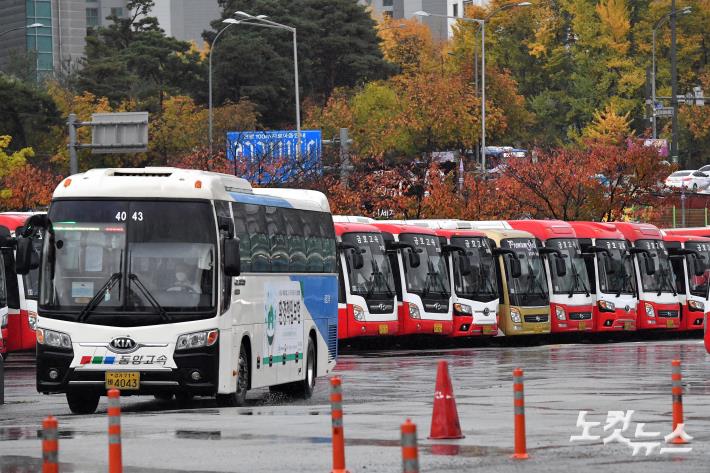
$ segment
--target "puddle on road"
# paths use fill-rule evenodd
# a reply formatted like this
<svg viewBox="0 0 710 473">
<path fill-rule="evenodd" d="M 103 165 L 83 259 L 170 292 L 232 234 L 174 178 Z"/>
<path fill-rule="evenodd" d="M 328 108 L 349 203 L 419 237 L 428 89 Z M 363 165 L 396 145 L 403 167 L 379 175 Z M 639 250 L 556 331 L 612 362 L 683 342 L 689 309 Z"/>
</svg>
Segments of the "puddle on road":
<svg viewBox="0 0 710 473">
<path fill-rule="evenodd" d="M 209 440 L 221 440 L 221 431 L 208 431 L 186 430 L 177 430 L 175 433 L 175 437 L 181 439 Z"/>
<path fill-rule="evenodd" d="M 25 427 L 0 427 L 0 441 L 11 441 L 27 439 L 40 439 L 42 436 L 42 431 L 35 428 Z M 73 430 L 60 430 L 57 431 L 59 439 L 72 439 L 77 437 L 77 432 Z"/>
</svg>

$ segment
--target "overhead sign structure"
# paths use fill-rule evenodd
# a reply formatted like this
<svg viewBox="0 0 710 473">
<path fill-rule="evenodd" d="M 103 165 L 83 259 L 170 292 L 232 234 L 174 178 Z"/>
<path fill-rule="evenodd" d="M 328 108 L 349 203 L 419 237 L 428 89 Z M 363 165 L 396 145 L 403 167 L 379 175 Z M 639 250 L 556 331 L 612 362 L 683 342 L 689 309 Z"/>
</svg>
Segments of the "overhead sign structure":
<svg viewBox="0 0 710 473">
<path fill-rule="evenodd" d="M 301 130 L 301 140 L 300 153 L 297 153 L 298 141 L 298 132 L 291 130 L 280 131 L 253 131 L 227 132 L 227 158 L 231 161 L 244 164 L 247 177 L 259 173 L 258 179 L 259 183 L 285 182 L 301 174 L 320 173 L 322 142 L 321 130 Z"/>
<path fill-rule="evenodd" d="M 93 113 L 91 122 L 92 130 L 92 154 L 119 153 L 131 153 L 147 151 L 148 143 L 148 112 L 119 112 L 115 113 Z"/>
</svg>

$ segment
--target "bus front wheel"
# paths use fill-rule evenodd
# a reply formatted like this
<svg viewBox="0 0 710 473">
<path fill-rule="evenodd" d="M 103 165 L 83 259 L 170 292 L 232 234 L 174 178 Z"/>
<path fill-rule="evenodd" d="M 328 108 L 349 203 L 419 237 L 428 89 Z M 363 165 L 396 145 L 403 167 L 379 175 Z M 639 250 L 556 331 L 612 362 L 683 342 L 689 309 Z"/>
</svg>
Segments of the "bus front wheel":
<svg viewBox="0 0 710 473">
<path fill-rule="evenodd" d="M 99 394 L 72 392 L 67 392 L 66 395 L 67 401 L 70 409 L 73 414 L 93 414 L 96 410 L 99 402 L 100 396 Z"/>
<path fill-rule="evenodd" d="M 217 394 L 216 398 L 217 404 L 221 407 L 237 407 L 245 405 L 246 401 L 246 396 L 249 384 L 249 375 L 250 365 L 248 356 L 246 352 L 246 349 L 243 344 L 240 349 L 238 368 L 236 392 L 228 394 Z"/>
<path fill-rule="evenodd" d="M 295 394 L 299 397 L 306 399 L 308 399 L 312 396 L 315 385 L 316 375 L 316 356 L 314 343 L 312 338 L 309 337 L 309 339 L 305 362 L 306 362 L 305 376 L 303 380 L 297 383 L 295 387 Z"/>
</svg>

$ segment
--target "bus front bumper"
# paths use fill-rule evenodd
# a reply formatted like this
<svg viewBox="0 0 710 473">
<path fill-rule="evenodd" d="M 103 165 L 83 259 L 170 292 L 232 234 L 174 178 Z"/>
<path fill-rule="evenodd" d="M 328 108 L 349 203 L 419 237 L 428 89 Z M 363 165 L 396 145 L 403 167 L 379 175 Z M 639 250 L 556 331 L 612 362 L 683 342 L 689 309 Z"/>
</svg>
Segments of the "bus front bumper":
<svg viewBox="0 0 710 473">
<path fill-rule="evenodd" d="M 147 395 L 182 392 L 204 396 L 212 396 L 217 393 L 219 352 L 218 343 L 210 347 L 195 349 L 172 355 L 177 368 L 153 370 L 137 368 L 116 370 L 96 369 L 77 369 L 70 367 L 74 354 L 69 351 L 62 351 L 41 345 L 37 345 L 37 360 L 36 377 L 37 391 L 45 394 L 72 391 L 106 393 L 105 377 L 107 371 L 140 372 L 140 382 L 138 390 L 123 390 L 121 395 Z M 193 378 L 195 372 L 199 373 L 199 381 Z"/>
<path fill-rule="evenodd" d="M 594 313 L 595 321 L 595 331 L 600 332 L 631 331 L 635 331 L 637 328 L 637 314 L 635 308 L 629 308 L 628 311 L 623 308 L 616 308 L 614 312 L 602 311 L 595 307 Z"/>
<path fill-rule="evenodd" d="M 372 337 L 397 335 L 399 330 L 399 323 L 397 320 L 383 321 L 357 321 L 353 318 L 349 318 L 347 324 L 347 330 L 348 338 L 363 337 Z"/>
</svg>

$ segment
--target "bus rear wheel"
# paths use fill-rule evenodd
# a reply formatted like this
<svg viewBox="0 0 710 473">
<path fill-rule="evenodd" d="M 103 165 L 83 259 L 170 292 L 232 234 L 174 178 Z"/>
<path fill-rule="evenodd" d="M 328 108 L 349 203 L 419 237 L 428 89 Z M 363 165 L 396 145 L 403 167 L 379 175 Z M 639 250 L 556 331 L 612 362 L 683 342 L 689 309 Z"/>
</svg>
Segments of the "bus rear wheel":
<svg viewBox="0 0 710 473">
<path fill-rule="evenodd" d="M 305 376 L 303 380 L 295 383 L 294 390 L 294 394 L 298 397 L 305 399 L 308 399 L 312 396 L 315 385 L 316 377 L 316 358 L 315 347 L 313 343 L 313 339 L 309 337 L 309 340 L 306 355 L 305 364 L 306 362 L 305 372 Z"/>
<path fill-rule="evenodd" d="M 249 372 L 250 368 L 249 359 L 243 344 L 240 349 L 238 368 L 237 383 L 236 392 L 227 394 L 217 394 L 216 398 L 218 406 L 223 407 L 237 407 L 245 405 L 246 401 L 246 396 L 249 385 Z"/>
<path fill-rule="evenodd" d="M 72 392 L 67 392 L 66 395 L 67 401 L 70 409 L 73 414 L 92 414 L 96 411 L 100 398 L 99 394 Z"/>
</svg>

